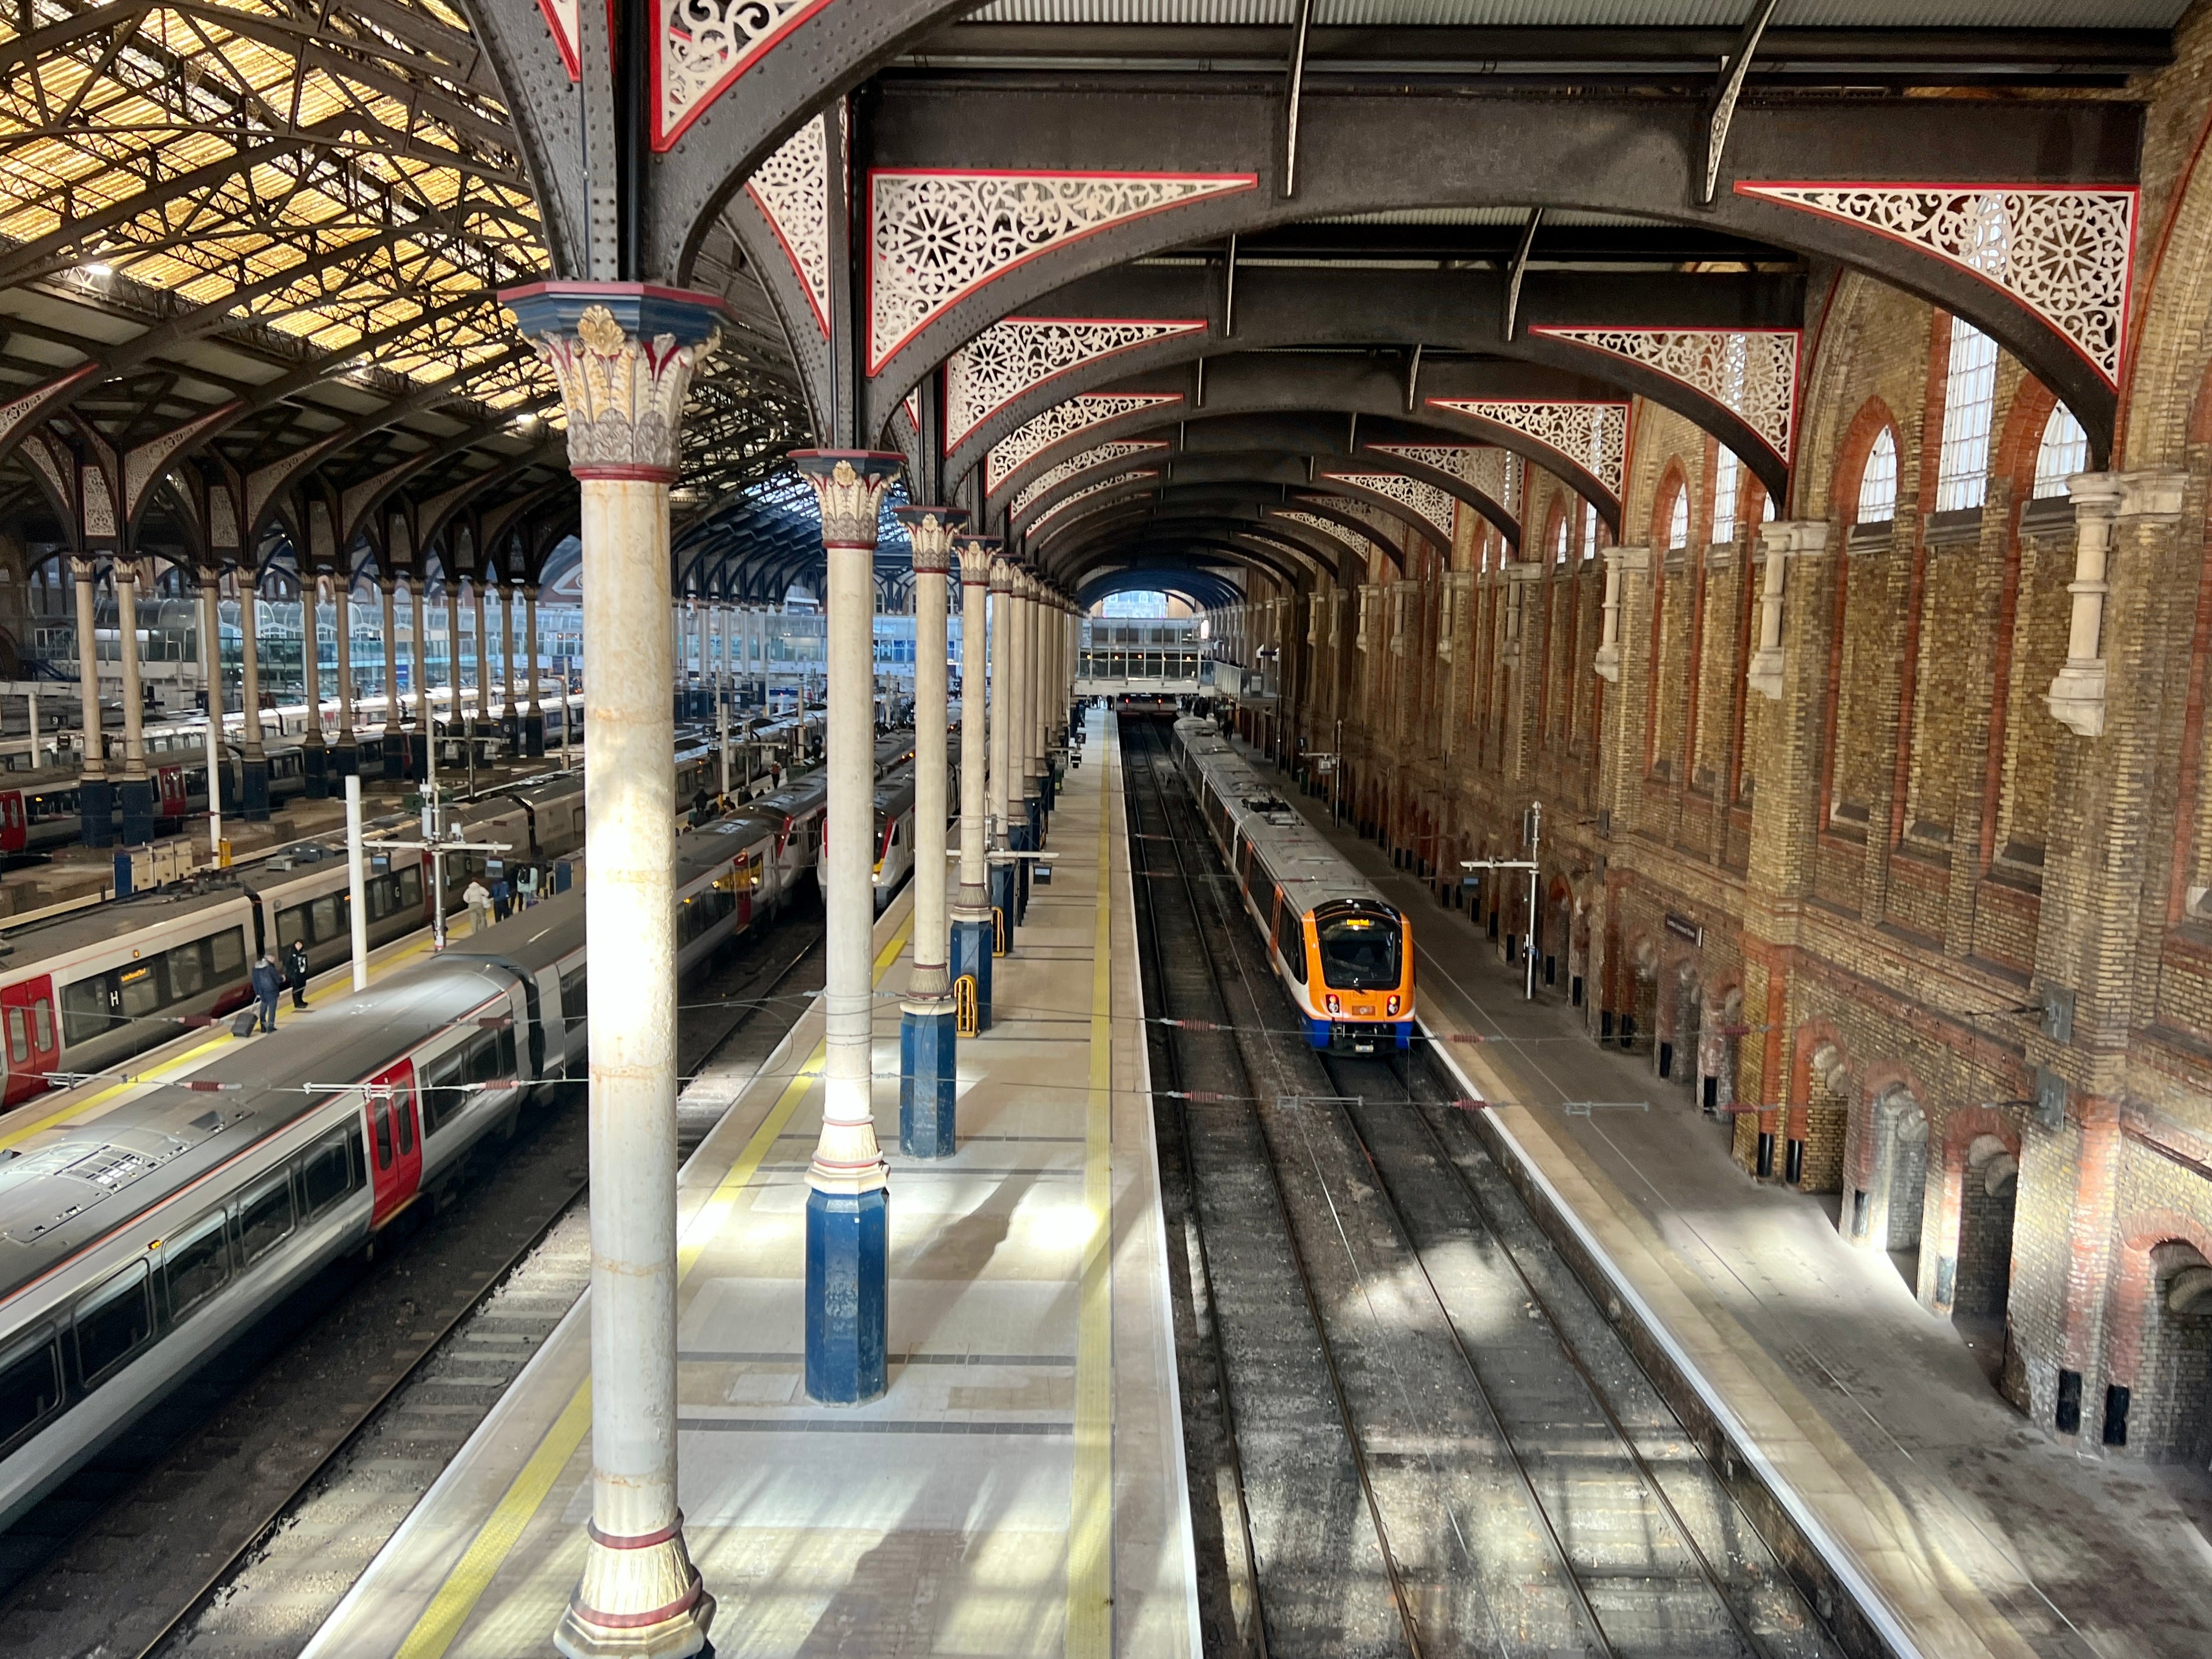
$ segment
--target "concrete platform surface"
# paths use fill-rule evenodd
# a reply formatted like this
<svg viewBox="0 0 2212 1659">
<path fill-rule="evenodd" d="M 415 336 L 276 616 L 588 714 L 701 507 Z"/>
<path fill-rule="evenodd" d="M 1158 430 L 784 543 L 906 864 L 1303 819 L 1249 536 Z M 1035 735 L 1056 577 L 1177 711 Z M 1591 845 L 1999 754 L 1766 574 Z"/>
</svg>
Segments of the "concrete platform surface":
<svg viewBox="0 0 2212 1659">
<path fill-rule="evenodd" d="M 909 963 L 910 896 L 897 901 L 877 926 L 876 1121 L 892 1166 L 890 1385 L 885 1398 L 861 1408 L 814 1406 L 803 1391 L 803 1177 L 819 1125 L 822 1019 L 817 1006 L 750 1078 L 692 1079 L 689 1091 L 723 1090 L 732 1103 L 680 1178 L 680 1492 L 690 1549 L 719 1606 L 712 1636 L 717 1655 L 1194 1656 L 1198 1652 L 1195 1581 L 1116 743 L 1110 718 L 1099 714 L 1051 823 L 1057 867 L 996 969 L 994 1029 L 960 1045 L 960 1151 L 934 1164 L 897 1155 L 898 993 Z M 587 1326 L 581 1301 L 306 1650 L 313 1659 L 479 1659 L 544 1651 L 580 1570 L 590 1472 Z"/>
<path fill-rule="evenodd" d="M 1598 1047 L 1561 990 L 1522 1000 L 1520 973 L 1462 911 L 1448 910 L 1379 848 L 1329 823 L 1327 803 L 1285 790 L 1415 925 L 1419 1003 L 1447 1065 L 1492 1103 L 1494 1121 L 1662 1327 L 1723 1419 L 1739 1425 L 1839 1565 L 1857 1574 L 1899 1650 L 1937 1659 L 2037 1655 L 2056 1659 L 2176 1659 L 2212 1652 L 2212 1482 L 2202 1474 L 2079 1453 L 2044 1436 L 1996 1393 L 1969 1332 L 1922 1307 L 1896 1261 L 1849 1244 L 1836 1230 L 1836 1199 L 1751 1179 L 1731 1160 L 1729 1120 L 1705 1118 L 1683 1084 L 1657 1079 L 1650 1056 Z M 1611 1103 L 1570 1115 L 1565 1102 Z"/>
</svg>

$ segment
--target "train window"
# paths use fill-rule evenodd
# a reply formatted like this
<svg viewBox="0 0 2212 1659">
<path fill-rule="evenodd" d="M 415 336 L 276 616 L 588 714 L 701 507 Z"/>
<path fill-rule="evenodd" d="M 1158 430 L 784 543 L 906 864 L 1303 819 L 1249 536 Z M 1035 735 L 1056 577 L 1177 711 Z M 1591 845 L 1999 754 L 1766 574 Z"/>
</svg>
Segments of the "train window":
<svg viewBox="0 0 2212 1659">
<path fill-rule="evenodd" d="M 390 1120 L 390 1103 L 388 1098 L 371 1097 L 371 1109 L 377 1168 L 380 1172 L 388 1170 L 392 1167 L 393 1153 Z"/>
<path fill-rule="evenodd" d="M 40 998 L 33 1006 L 33 1034 L 36 1048 L 41 1053 L 53 1048 L 52 1014 L 51 1004 L 46 998 Z"/>
<path fill-rule="evenodd" d="M 250 1265 L 265 1255 L 292 1232 L 293 1210 L 289 1177 L 281 1176 L 241 1200 L 237 1211 L 237 1227 L 242 1264 Z"/>
<path fill-rule="evenodd" d="M 357 1144 L 357 1132 L 349 1129 L 332 1133 L 303 1156 L 299 1169 L 302 1216 L 311 1218 L 322 1213 L 356 1188 L 353 1147 Z"/>
<path fill-rule="evenodd" d="M 411 1155 L 416 1150 L 416 1133 L 414 1111 L 413 1092 L 410 1085 L 402 1085 L 393 1089 L 392 1109 L 397 1125 L 399 1152 L 403 1157 Z"/>
<path fill-rule="evenodd" d="M 422 1108 L 426 1133 L 434 1133 L 459 1115 L 470 1098 L 465 1091 L 468 1056 L 465 1050 L 454 1050 L 435 1070 L 424 1073 L 422 1081 Z"/>
<path fill-rule="evenodd" d="M 42 1335 L 33 1342 L 19 1348 L 0 1362 L 0 1449 L 3 1449 L 59 1407 L 62 1397 L 58 1349 L 51 1335 Z"/>
<path fill-rule="evenodd" d="M 244 973 L 246 967 L 245 945 L 242 933 L 233 929 L 216 935 L 210 941 L 210 965 L 211 972 L 218 978 Z"/>
<path fill-rule="evenodd" d="M 420 866 L 409 866 L 397 872 L 401 904 L 406 908 L 419 908 L 423 901 L 423 891 Z"/>
<path fill-rule="evenodd" d="M 313 930 L 310 937 L 314 942 L 321 943 L 338 938 L 347 931 L 348 923 L 341 919 L 338 896 L 326 895 L 313 901 L 311 908 Z"/>
<path fill-rule="evenodd" d="M 24 1010 L 21 1006 L 7 1009 L 7 1022 L 10 1062 L 19 1066 L 28 1060 L 29 1052 Z"/>
<path fill-rule="evenodd" d="M 230 1261 L 223 1217 L 219 1213 L 207 1218 L 198 1230 L 170 1244 L 163 1254 L 164 1271 L 171 1320 L 180 1319 L 222 1287 L 230 1279 Z"/>
<path fill-rule="evenodd" d="M 204 961 L 202 945 L 196 943 L 173 948 L 166 954 L 166 963 L 172 997 L 180 1000 L 198 994 L 204 988 L 205 979 Z"/>
<path fill-rule="evenodd" d="M 586 1017 L 586 981 L 585 967 L 580 965 L 562 975 L 561 981 L 561 998 L 563 1020 L 572 1023 L 583 1021 Z"/>
<path fill-rule="evenodd" d="M 499 1047 L 495 1035 L 484 1032 L 471 1041 L 467 1052 L 467 1079 L 471 1084 L 483 1085 L 494 1081 L 501 1076 Z"/>
<path fill-rule="evenodd" d="M 1287 931 L 1279 931 L 1279 943 L 1285 962 L 1296 982 L 1302 985 L 1308 983 L 1308 969 L 1305 944 L 1303 935 L 1303 916 L 1295 905 L 1287 905 L 1282 927 Z"/>
<path fill-rule="evenodd" d="M 166 1003 L 160 972 L 159 959 L 121 971 L 118 983 L 120 1010 L 126 1018 L 137 1019 L 156 1013 Z"/>
<path fill-rule="evenodd" d="M 497 1076 L 506 1079 L 513 1079 L 518 1076 L 516 1031 L 511 1026 L 498 1033 L 499 1068 Z"/>
<path fill-rule="evenodd" d="M 102 975 L 81 980 L 61 988 L 64 1030 L 68 1042 L 71 1047 L 94 1040 L 108 1032 L 112 1026 L 106 975 Z"/>
<path fill-rule="evenodd" d="M 150 1340 L 154 1328 L 149 1277 L 144 1260 L 135 1262 L 79 1302 L 73 1317 L 79 1379 L 85 1388 L 94 1387 L 125 1362 Z"/>
</svg>

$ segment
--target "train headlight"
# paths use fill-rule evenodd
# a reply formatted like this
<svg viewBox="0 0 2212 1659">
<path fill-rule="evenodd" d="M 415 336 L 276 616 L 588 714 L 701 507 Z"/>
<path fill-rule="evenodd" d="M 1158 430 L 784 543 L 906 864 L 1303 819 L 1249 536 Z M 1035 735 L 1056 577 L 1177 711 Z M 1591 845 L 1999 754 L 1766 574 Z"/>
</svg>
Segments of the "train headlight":
<svg viewBox="0 0 2212 1659">
<path fill-rule="evenodd" d="M 1401 995 L 1394 994 L 1388 998 L 1386 1005 L 1386 1013 L 1389 1016 L 1395 1016 L 1400 1011 L 1401 1001 Z"/>
<path fill-rule="evenodd" d="M 1332 1015 L 1341 1013 L 1341 1001 L 1340 997 L 1334 993 L 1325 994 L 1324 1003 L 1326 1011 Z"/>
</svg>

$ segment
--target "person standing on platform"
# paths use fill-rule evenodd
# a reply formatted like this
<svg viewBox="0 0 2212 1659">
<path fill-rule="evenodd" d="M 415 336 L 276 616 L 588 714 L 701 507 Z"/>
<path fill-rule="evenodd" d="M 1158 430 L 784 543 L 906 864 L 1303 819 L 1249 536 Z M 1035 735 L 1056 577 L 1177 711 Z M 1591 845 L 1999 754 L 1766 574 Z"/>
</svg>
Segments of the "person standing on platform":
<svg viewBox="0 0 2212 1659">
<path fill-rule="evenodd" d="M 471 920 L 472 935 L 482 933 L 489 926 L 490 892 L 479 879 L 472 878 L 463 896 Z"/>
<path fill-rule="evenodd" d="M 283 962 L 285 982 L 292 991 L 295 1008 L 303 1010 L 307 1007 L 305 994 L 309 972 L 308 955 L 303 941 L 295 939 L 286 952 Z"/>
<path fill-rule="evenodd" d="M 283 974 L 272 949 L 253 964 L 250 975 L 251 985 L 259 1008 L 259 1031 L 271 1034 L 276 1029 L 276 1017 L 283 982 Z"/>
<path fill-rule="evenodd" d="M 536 903 L 539 892 L 539 879 L 536 866 L 525 866 L 517 880 L 518 895 L 520 907 L 526 909 Z"/>
<path fill-rule="evenodd" d="M 494 880 L 491 890 L 491 902 L 494 921 L 505 921 L 512 914 L 512 885 L 508 878 L 502 873 Z"/>
</svg>

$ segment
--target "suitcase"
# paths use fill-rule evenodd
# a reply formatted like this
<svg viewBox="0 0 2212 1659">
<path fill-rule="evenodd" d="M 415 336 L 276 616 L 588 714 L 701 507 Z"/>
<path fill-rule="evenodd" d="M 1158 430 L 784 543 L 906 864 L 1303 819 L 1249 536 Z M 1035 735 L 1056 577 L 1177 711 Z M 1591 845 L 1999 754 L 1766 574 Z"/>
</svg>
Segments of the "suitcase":
<svg viewBox="0 0 2212 1659">
<path fill-rule="evenodd" d="M 232 1031 L 234 1037 L 242 1039 L 254 1034 L 258 1020 L 258 1008 L 250 1008 L 238 1014 L 233 1022 Z"/>
</svg>

